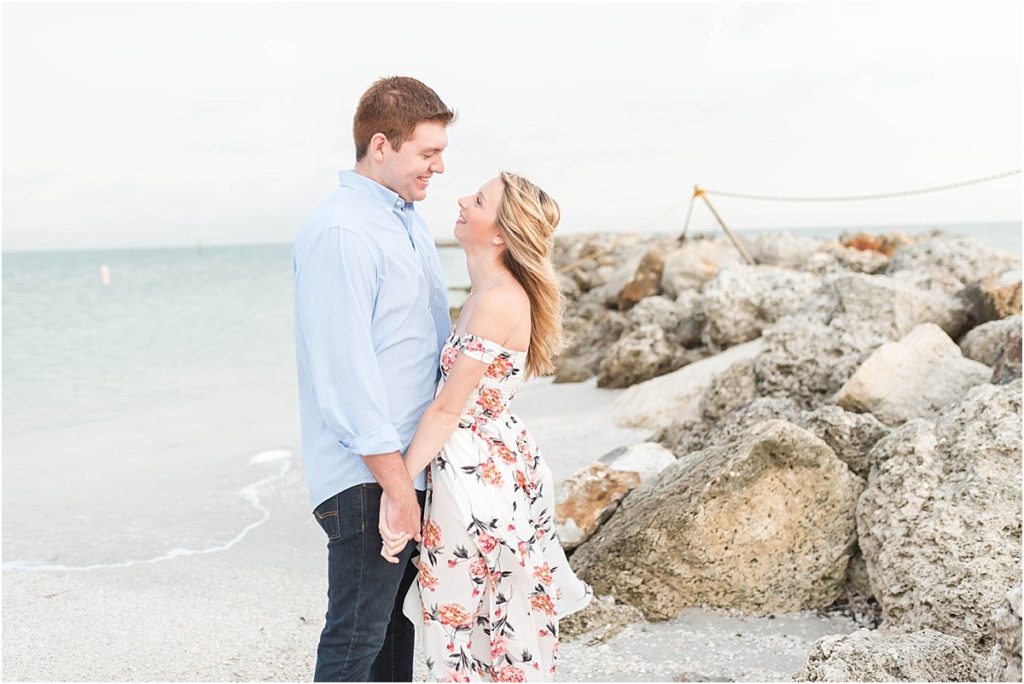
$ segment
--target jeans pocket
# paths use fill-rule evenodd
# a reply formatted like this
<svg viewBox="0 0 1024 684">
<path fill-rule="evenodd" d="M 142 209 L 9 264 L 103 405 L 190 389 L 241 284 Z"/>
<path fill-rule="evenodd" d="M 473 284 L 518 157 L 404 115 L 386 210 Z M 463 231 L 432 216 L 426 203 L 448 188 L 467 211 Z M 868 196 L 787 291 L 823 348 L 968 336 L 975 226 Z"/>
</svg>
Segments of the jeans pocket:
<svg viewBox="0 0 1024 684">
<path fill-rule="evenodd" d="M 339 539 L 341 535 L 339 515 L 338 495 L 334 495 L 319 505 L 314 511 L 314 515 L 317 521 L 326 534 L 329 540 L 333 541 Z"/>
</svg>

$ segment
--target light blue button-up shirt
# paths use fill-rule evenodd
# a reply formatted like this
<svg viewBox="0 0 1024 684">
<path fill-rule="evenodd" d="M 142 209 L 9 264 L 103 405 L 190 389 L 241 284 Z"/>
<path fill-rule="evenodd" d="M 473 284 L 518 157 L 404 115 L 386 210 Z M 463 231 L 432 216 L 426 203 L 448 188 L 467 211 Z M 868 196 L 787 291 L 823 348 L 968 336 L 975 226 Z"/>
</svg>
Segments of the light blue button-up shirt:
<svg viewBox="0 0 1024 684">
<path fill-rule="evenodd" d="M 439 353 L 451 330 L 444 280 L 433 239 L 422 217 L 395 192 L 354 171 L 342 171 L 338 190 L 317 208 L 300 231 L 293 246 L 294 319 L 303 461 L 312 508 L 351 486 L 376 481 L 361 456 L 407 450 L 420 417 L 433 398 L 439 376 Z M 418 490 L 426 487 L 422 472 L 413 484 Z"/>
</svg>

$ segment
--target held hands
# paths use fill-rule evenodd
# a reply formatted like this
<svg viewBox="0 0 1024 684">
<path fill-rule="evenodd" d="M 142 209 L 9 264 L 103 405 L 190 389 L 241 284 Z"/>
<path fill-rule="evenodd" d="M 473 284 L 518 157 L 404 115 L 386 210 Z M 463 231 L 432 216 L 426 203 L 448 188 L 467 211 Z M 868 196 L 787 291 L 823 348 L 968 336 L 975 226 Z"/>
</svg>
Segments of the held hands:
<svg viewBox="0 0 1024 684">
<path fill-rule="evenodd" d="M 420 541 L 421 537 L 420 528 L 420 507 L 413 489 L 409 488 L 404 494 L 394 499 L 388 496 L 387 492 L 383 492 L 380 505 L 379 528 L 382 539 L 381 555 L 390 563 L 399 563 L 397 556 L 402 551 L 410 540 Z"/>
</svg>

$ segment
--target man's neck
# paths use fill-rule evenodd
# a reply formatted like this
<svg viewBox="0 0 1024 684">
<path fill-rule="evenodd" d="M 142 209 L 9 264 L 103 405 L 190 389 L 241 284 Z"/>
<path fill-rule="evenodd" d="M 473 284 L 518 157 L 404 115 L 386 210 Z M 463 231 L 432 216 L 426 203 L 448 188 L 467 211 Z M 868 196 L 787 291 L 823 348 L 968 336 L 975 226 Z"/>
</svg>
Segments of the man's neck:
<svg viewBox="0 0 1024 684">
<path fill-rule="evenodd" d="M 364 163 L 360 162 L 353 167 L 354 172 L 367 178 L 388 189 L 397 194 L 401 197 L 400 193 L 386 184 L 375 169 Z M 403 196 L 402 201 L 409 202 Z"/>
</svg>

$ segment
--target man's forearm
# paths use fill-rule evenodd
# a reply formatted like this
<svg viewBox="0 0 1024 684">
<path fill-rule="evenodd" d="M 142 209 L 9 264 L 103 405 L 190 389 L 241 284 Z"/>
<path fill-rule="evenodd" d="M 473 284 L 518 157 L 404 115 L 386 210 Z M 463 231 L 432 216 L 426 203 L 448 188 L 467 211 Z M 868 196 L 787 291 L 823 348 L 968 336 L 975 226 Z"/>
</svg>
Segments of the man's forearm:
<svg viewBox="0 0 1024 684">
<path fill-rule="evenodd" d="M 408 493 L 413 489 L 412 481 L 406 468 L 400 452 L 395 451 L 386 454 L 364 455 L 363 460 L 378 482 L 389 496 L 395 498 Z"/>
</svg>

